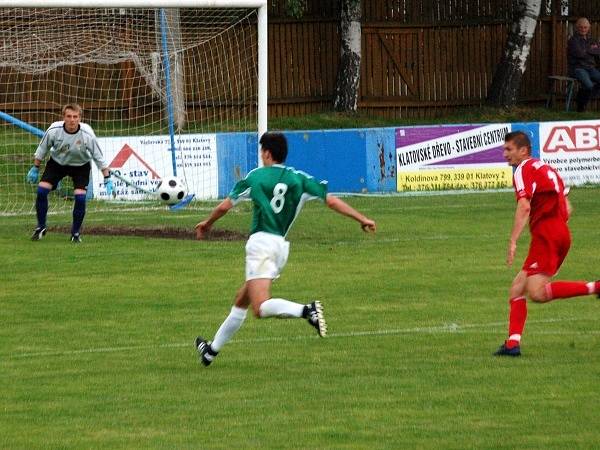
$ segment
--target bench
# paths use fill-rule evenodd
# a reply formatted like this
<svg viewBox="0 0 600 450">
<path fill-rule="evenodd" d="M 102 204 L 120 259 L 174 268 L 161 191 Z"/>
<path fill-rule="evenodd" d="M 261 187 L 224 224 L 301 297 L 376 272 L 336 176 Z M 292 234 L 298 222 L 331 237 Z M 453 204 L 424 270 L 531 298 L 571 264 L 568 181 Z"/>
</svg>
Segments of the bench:
<svg viewBox="0 0 600 450">
<path fill-rule="evenodd" d="M 558 95 L 565 95 L 565 110 L 569 111 L 575 85 L 577 79 L 567 76 L 551 75 L 547 77 L 550 81 L 550 89 L 548 93 L 548 97 L 546 103 L 546 108 L 550 108 L 554 103 Z"/>
</svg>

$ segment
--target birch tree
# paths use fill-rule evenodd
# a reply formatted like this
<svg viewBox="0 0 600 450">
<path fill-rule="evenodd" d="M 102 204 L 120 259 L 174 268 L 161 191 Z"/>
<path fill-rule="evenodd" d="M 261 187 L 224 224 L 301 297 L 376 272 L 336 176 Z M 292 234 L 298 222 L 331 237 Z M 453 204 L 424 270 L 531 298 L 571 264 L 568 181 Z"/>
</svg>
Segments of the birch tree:
<svg viewBox="0 0 600 450">
<path fill-rule="evenodd" d="M 360 68 L 361 60 L 361 20 L 362 4 L 361 0 L 340 0 L 341 19 L 340 20 L 341 42 L 340 61 L 338 69 L 336 85 L 333 106 L 335 111 L 350 112 L 355 112 L 357 109 L 359 93 Z"/>
<path fill-rule="evenodd" d="M 503 107 L 510 107 L 515 105 L 530 51 L 530 47 L 540 13 L 542 0 L 518 0 L 517 13 L 508 36 L 504 53 L 502 59 L 496 67 L 486 101 L 488 105 Z"/>
</svg>

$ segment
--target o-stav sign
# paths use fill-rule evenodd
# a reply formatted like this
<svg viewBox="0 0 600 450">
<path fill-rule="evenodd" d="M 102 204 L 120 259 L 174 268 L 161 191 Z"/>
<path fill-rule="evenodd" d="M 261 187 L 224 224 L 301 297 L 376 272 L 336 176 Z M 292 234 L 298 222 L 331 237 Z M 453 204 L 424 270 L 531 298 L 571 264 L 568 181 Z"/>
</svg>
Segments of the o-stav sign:
<svg viewBox="0 0 600 450">
<path fill-rule="evenodd" d="M 540 123 L 540 158 L 555 167 L 559 172 L 567 185 L 600 184 L 600 121 L 577 121 L 575 122 L 556 122 Z"/>
</svg>

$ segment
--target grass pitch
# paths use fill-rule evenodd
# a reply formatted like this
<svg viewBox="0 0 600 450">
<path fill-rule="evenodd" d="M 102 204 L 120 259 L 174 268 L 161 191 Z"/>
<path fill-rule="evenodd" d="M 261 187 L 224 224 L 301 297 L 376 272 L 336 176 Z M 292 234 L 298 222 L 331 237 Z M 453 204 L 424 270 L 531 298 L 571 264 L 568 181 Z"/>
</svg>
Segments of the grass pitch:
<svg viewBox="0 0 600 450">
<path fill-rule="evenodd" d="M 34 216 L 0 217 L 0 262 L 2 266 L 0 297 L 0 377 L 2 381 L 0 447 L 8 449 L 221 449 L 244 448 L 260 449 L 539 448 L 596 448 L 600 443 L 598 408 L 600 397 L 600 302 L 591 297 L 530 306 L 520 359 L 500 359 L 490 356 L 505 337 L 508 287 L 519 266 L 507 269 L 504 260 L 515 205 L 512 192 L 417 197 L 349 198 L 349 202 L 379 222 L 377 235 L 362 234 L 358 225 L 311 201 L 290 232 L 291 252 L 286 270 L 274 286 L 273 295 L 298 301 L 323 300 L 330 336 L 322 340 L 301 320 L 257 320 L 251 317 L 210 368 L 200 366 L 192 343 L 198 333 L 210 339 L 230 309 L 232 299 L 243 278 L 244 241 L 197 241 L 83 234 L 83 245 L 72 245 L 67 234 L 49 233 L 41 242 L 29 242 Z M 598 255 L 600 232 L 599 188 L 571 190 L 575 211 L 571 221 L 574 242 L 559 279 L 596 279 L 600 274 Z M 192 227 L 215 205 L 204 203 L 177 213 L 165 211 L 91 211 L 85 221 L 90 226 L 110 225 Z M 215 226 L 243 233 L 247 232 L 251 212 L 248 204 L 236 208 Z M 50 225 L 69 225 L 70 215 L 50 215 Z M 528 237 L 524 235 L 517 250 L 519 264 L 527 251 Z"/>
</svg>

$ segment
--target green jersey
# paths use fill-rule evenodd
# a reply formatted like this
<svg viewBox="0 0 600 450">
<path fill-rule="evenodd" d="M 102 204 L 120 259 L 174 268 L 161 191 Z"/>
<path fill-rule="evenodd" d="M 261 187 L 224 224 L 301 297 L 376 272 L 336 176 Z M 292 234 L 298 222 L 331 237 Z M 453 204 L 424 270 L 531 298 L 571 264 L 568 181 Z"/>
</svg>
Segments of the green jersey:
<svg viewBox="0 0 600 450">
<path fill-rule="evenodd" d="M 280 164 L 253 169 L 244 179 L 239 181 L 228 195 L 234 205 L 243 199 L 251 199 L 254 205 L 252 226 L 250 232 L 252 234 L 260 231 L 278 235 L 285 237 L 292 224 L 306 201 L 317 198 L 325 200 L 327 192 L 327 181 L 319 182 L 308 174 Z"/>
</svg>

